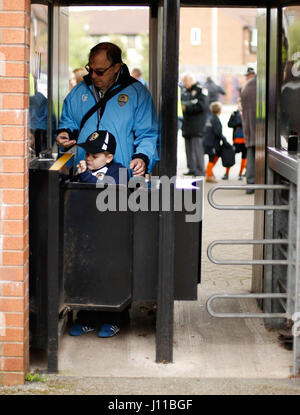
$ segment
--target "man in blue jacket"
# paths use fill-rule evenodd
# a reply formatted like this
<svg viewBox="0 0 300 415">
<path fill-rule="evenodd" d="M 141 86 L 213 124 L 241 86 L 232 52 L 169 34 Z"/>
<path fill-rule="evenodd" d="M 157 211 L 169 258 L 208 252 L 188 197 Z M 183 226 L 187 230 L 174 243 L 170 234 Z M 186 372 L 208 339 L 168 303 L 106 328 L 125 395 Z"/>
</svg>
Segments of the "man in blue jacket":
<svg viewBox="0 0 300 415">
<path fill-rule="evenodd" d="M 89 135 L 98 130 L 107 130 L 113 134 L 117 142 L 115 157 L 115 161 L 122 164 L 132 171 L 134 176 L 141 176 L 151 172 L 158 159 L 157 151 L 158 135 L 158 126 L 156 113 L 149 90 L 130 76 L 127 66 L 121 60 L 122 51 L 117 45 L 107 42 L 102 42 L 91 49 L 89 56 L 89 62 L 86 68 L 88 72 L 83 81 L 73 88 L 64 100 L 63 108 L 56 140 L 60 149 L 65 151 L 77 143 L 83 143 Z M 105 101 L 98 109 L 87 118 L 83 126 L 81 121 L 90 109 L 99 101 Z M 75 164 L 84 159 L 85 153 L 84 148 L 78 147 Z"/>
<path fill-rule="evenodd" d="M 90 50 L 88 65 L 86 67 L 88 73 L 81 82 L 72 89 L 64 100 L 63 108 L 56 140 L 60 150 L 66 151 L 76 144 L 83 144 L 94 132 L 101 130 L 109 131 L 115 137 L 116 143 L 116 150 L 114 156 L 114 161 L 123 165 L 135 176 L 141 176 L 150 173 L 158 160 L 157 148 L 158 140 L 158 126 L 156 112 L 149 91 L 139 82 L 130 76 L 127 66 L 122 61 L 122 51 L 118 46 L 108 42 L 98 44 Z M 95 329 L 95 318 L 91 317 L 90 322 L 86 315 L 70 330 L 69 335 L 79 336 Z M 104 323 L 98 333 L 98 337 L 112 337 L 121 329 L 115 317 L 113 321 Z M 79 164 L 81 160 L 85 159 L 85 147 L 78 145 L 75 160 L 75 165 Z"/>
</svg>

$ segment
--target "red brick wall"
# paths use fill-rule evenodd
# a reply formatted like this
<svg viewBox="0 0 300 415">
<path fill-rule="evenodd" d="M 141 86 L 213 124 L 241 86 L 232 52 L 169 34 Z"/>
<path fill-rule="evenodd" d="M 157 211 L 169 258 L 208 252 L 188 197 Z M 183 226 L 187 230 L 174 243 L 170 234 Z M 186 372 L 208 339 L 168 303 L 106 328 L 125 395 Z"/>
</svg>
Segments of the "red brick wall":
<svg viewBox="0 0 300 415">
<path fill-rule="evenodd" d="M 1 0 L 0 5 L 0 378 L 0 384 L 6 385 L 23 384 L 25 375 L 29 366 L 29 332 L 28 317 L 29 313 L 28 288 L 28 166 L 29 159 L 28 152 L 28 132 L 29 120 L 28 116 L 29 102 L 29 56 L 30 0 Z"/>
</svg>

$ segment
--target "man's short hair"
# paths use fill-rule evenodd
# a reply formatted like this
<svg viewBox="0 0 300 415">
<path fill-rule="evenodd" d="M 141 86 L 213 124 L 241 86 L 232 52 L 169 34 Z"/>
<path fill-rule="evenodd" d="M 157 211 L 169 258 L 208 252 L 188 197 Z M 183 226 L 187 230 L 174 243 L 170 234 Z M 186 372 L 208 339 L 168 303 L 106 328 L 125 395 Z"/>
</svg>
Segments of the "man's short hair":
<svg viewBox="0 0 300 415">
<path fill-rule="evenodd" d="M 195 76 L 191 73 L 187 72 L 189 73 L 184 73 L 182 76 L 182 82 L 185 82 L 186 80 L 190 80 L 195 83 L 196 81 L 196 80 Z"/>
<path fill-rule="evenodd" d="M 132 73 L 133 73 L 137 74 L 135 75 L 139 77 L 142 75 L 142 71 L 138 68 L 134 68 L 132 71 Z"/>
<path fill-rule="evenodd" d="M 213 114 L 217 114 L 221 111 L 222 107 L 222 104 L 221 103 L 216 101 L 217 102 L 212 102 L 210 105 L 210 109 Z"/>
<path fill-rule="evenodd" d="M 102 51 L 106 51 L 107 57 L 107 58 L 112 64 L 121 63 L 122 63 L 122 51 L 119 46 L 110 42 L 101 42 L 93 47 L 90 51 L 89 56 L 89 62 L 96 55 Z"/>
</svg>

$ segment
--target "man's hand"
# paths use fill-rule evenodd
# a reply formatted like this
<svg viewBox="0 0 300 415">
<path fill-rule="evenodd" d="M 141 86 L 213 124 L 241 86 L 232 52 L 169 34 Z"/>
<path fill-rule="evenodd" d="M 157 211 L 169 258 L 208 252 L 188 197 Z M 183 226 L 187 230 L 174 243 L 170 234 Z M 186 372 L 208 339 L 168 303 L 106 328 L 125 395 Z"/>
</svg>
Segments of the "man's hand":
<svg viewBox="0 0 300 415">
<path fill-rule="evenodd" d="M 86 171 L 87 169 L 87 165 L 85 160 L 81 160 L 79 163 L 76 167 L 77 167 L 77 174 L 80 174 Z"/>
<path fill-rule="evenodd" d="M 58 145 L 62 146 L 62 147 L 67 149 L 75 144 L 76 144 L 76 140 L 70 140 L 69 135 L 67 132 L 62 132 L 56 137 L 56 141 Z"/>
<path fill-rule="evenodd" d="M 144 176 L 146 172 L 146 165 L 143 159 L 137 158 L 132 160 L 131 159 L 130 166 L 129 164 L 131 171 L 133 168 L 133 175 L 136 176 Z"/>
</svg>

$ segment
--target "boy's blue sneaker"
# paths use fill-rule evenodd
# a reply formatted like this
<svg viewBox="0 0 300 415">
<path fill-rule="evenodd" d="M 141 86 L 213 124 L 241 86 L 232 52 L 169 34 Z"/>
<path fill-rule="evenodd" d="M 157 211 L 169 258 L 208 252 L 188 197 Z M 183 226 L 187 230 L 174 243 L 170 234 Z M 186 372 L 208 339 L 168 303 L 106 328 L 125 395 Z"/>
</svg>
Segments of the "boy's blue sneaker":
<svg viewBox="0 0 300 415">
<path fill-rule="evenodd" d="M 80 324 L 77 323 L 70 329 L 69 334 L 71 336 L 80 336 L 87 333 L 95 330 L 94 327 Z"/>
<path fill-rule="evenodd" d="M 98 333 L 98 337 L 104 338 L 111 337 L 115 335 L 120 331 L 120 327 L 118 325 L 114 324 L 108 324 L 106 323 L 102 325 Z"/>
</svg>

